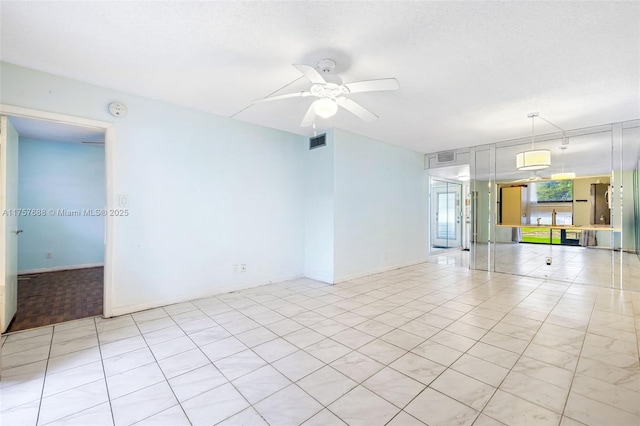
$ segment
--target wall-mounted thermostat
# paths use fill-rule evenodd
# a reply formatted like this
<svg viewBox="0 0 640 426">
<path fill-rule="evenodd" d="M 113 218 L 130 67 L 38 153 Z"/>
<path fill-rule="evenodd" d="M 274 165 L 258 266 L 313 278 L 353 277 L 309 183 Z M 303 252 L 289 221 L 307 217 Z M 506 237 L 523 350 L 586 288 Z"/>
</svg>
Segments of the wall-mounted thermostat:
<svg viewBox="0 0 640 426">
<path fill-rule="evenodd" d="M 114 103 L 109 104 L 109 111 L 113 116 L 118 117 L 123 117 L 127 114 L 127 110 L 126 106 L 122 104 L 117 102 L 112 102 Z"/>
</svg>

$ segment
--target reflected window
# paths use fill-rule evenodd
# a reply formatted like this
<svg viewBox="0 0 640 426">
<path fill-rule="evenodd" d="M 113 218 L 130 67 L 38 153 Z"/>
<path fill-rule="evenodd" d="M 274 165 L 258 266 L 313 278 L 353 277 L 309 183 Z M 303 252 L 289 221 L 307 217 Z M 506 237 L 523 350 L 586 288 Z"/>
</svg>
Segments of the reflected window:
<svg viewBox="0 0 640 426">
<path fill-rule="evenodd" d="M 561 180 L 559 181 L 553 181 L 535 182 L 531 183 L 531 190 L 528 192 L 530 197 L 529 204 L 529 223 L 533 224 L 548 225 L 552 224 L 553 211 L 555 210 L 556 214 L 556 225 L 573 225 L 573 181 L 569 180 Z"/>
</svg>

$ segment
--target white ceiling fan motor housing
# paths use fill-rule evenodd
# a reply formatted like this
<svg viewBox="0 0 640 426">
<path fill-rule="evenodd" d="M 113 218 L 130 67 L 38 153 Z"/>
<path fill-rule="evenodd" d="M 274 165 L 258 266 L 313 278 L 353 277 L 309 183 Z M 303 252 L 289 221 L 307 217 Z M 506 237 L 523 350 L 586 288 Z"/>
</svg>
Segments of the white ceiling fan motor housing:
<svg viewBox="0 0 640 426">
<path fill-rule="evenodd" d="M 312 95 L 323 98 L 325 97 L 334 98 L 344 93 L 348 93 L 348 89 L 344 86 L 340 84 L 336 84 L 328 82 L 324 84 L 315 84 L 311 87 L 310 91 Z"/>
<path fill-rule="evenodd" d="M 334 60 L 327 58 L 320 60 L 317 65 L 318 69 L 323 73 L 328 73 L 332 71 L 335 68 L 336 64 Z"/>
</svg>

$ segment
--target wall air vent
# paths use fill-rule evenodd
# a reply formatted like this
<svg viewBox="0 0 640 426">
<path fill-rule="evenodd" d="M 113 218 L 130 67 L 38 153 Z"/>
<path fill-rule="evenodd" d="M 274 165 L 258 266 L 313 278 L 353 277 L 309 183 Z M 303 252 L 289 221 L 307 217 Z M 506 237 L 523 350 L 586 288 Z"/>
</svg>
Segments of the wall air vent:
<svg viewBox="0 0 640 426">
<path fill-rule="evenodd" d="M 326 134 L 322 134 L 317 136 L 309 138 L 309 148 L 310 150 L 324 146 L 326 146 Z"/>
<path fill-rule="evenodd" d="M 456 154 L 454 150 L 451 150 L 447 151 L 437 152 L 437 162 L 438 164 L 454 162 L 456 159 Z"/>
</svg>

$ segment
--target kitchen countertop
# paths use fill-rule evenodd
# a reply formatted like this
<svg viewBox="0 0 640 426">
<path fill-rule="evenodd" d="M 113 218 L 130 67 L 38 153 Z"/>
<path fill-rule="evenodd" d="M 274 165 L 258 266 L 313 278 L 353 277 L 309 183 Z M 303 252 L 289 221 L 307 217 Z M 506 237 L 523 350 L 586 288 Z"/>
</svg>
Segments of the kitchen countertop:
<svg viewBox="0 0 640 426">
<path fill-rule="evenodd" d="M 559 229 L 584 230 L 607 231 L 619 232 L 622 230 L 619 228 L 615 228 L 610 225 L 553 225 L 543 224 L 539 225 L 535 224 L 510 225 L 502 224 L 497 224 L 496 226 L 500 227 L 521 228 L 531 228 L 554 229 Z"/>
</svg>

